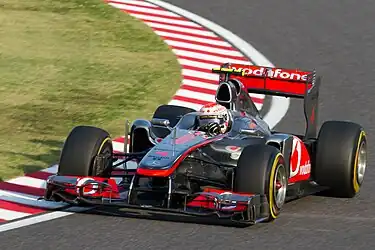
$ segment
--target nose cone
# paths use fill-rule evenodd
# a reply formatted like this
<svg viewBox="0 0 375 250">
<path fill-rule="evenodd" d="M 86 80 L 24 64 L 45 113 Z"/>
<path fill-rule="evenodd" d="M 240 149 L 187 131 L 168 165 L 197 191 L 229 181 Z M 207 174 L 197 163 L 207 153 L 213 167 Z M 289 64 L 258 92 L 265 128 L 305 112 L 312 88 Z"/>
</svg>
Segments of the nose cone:
<svg viewBox="0 0 375 250">
<path fill-rule="evenodd" d="M 173 154 L 173 151 L 165 149 L 161 149 L 157 147 L 156 145 L 154 149 L 153 149 L 147 154 L 145 156 L 140 163 L 140 167 L 151 169 L 165 169 L 170 167 L 173 163 L 176 158 L 176 154 Z"/>
<path fill-rule="evenodd" d="M 161 169 L 159 170 L 170 168 L 174 163 L 182 154 L 186 152 L 195 145 L 205 140 L 204 134 L 196 132 L 185 130 L 178 130 L 174 138 L 173 132 L 165 138 L 163 140 L 147 153 L 140 163 L 138 168 L 157 169 Z"/>
</svg>

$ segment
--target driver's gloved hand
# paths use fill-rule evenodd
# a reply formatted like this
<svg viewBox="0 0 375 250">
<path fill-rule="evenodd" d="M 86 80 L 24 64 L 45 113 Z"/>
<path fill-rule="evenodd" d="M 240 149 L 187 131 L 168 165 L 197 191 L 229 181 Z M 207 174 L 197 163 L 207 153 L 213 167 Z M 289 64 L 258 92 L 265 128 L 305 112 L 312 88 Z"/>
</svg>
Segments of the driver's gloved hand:
<svg viewBox="0 0 375 250">
<path fill-rule="evenodd" d="M 220 132 L 221 129 L 220 125 L 217 123 L 210 123 L 208 124 L 207 125 L 207 134 L 211 135 L 212 136 L 220 134 L 221 130 Z"/>
</svg>

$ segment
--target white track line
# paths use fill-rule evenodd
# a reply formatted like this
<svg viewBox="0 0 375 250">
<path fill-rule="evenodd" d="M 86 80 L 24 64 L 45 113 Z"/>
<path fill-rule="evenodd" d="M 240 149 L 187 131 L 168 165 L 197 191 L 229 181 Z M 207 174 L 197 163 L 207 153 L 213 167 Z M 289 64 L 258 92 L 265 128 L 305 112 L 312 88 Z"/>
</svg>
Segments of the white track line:
<svg viewBox="0 0 375 250">
<path fill-rule="evenodd" d="M 186 66 L 191 66 L 196 67 L 207 70 L 208 69 L 210 70 L 215 67 L 221 66 L 221 64 L 212 64 L 199 62 L 186 59 L 177 58 L 178 61 L 181 65 Z"/>
<path fill-rule="evenodd" d="M 210 61 L 217 62 L 220 64 L 221 64 L 229 62 L 241 64 L 249 64 L 249 61 L 239 60 L 235 59 L 231 59 L 224 56 L 218 57 L 220 56 L 215 56 L 206 54 L 203 52 L 200 53 L 194 52 L 189 51 L 181 49 L 172 49 L 173 52 L 178 56 L 183 56 L 190 57 L 198 59 L 206 60 Z"/>
<path fill-rule="evenodd" d="M 214 73 L 207 73 L 199 71 L 187 69 L 182 69 L 182 75 L 185 76 L 191 76 L 198 77 L 204 79 L 216 81 L 220 80 L 219 79 L 219 75 Z"/>
<path fill-rule="evenodd" d="M 174 13 L 167 11 L 163 10 L 159 10 L 145 7 L 138 6 L 140 7 L 123 4 L 115 3 L 109 3 L 109 5 L 122 10 L 132 11 L 143 12 L 145 13 L 158 15 L 162 16 L 166 18 L 171 17 L 180 17 L 180 16 Z"/>
<path fill-rule="evenodd" d="M 162 17 L 151 16 L 143 14 L 129 14 L 134 17 L 135 17 L 144 21 L 158 22 L 162 22 L 170 24 L 179 25 L 189 26 L 194 27 L 201 27 L 201 26 L 197 24 L 190 21 L 180 20 L 173 19 Z"/>
<path fill-rule="evenodd" d="M 170 40 L 166 39 L 168 40 L 164 40 L 168 45 L 173 46 L 186 48 L 190 49 L 199 50 L 207 52 L 220 54 L 224 56 L 228 55 L 230 56 L 234 56 L 243 57 L 243 56 L 240 52 L 227 49 L 221 49 L 208 46 L 198 45 L 185 42 L 182 42 Z"/>
<path fill-rule="evenodd" d="M 8 183 L 10 183 L 25 186 L 45 189 L 46 187 L 46 181 L 44 180 L 39 179 L 31 177 L 25 176 L 21 176 L 23 177 L 20 177 L 6 181 Z"/>
<path fill-rule="evenodd" d="M 58 165 L 56 164 L 46 169 L 43 169 L 39 171 L 45 172 L 52 173 L 50 174 L 55 174 L 57 173 L 57 169 Z"/>
<path fill-rule="evenodd" d="M 213 102 L 215 101 L 215 97 L 214 95 L 206 94 L 194 91 L 187 90 L 183 89 L 179 89 L 176 93 L 177 96 L 179 96 L 191 98 L 198 100 L 206 101 L 209 102 Z"/>
<path fill-rule="evenodd" d="M 174 105 L 186 107 L 191 108 L 195 110 L 199 110 L 203 105 L 193 103 L 177 100 L 172 99 L 169 103 L 170 105 Z"/>
<path fill-rule="evenodd" d="M 126 4 L 132 4 L 140 6 L 149 7 L 158 7 L 155 5 L 144 1 L 130 0 L 117 0 L 112 2 L 116 2 Z M 109 3 L 113 1 L 108 1 Z"/>
<path fill-rule="evenodd" d="M 216 91 L 218 87 L 218 85 L 205 83 L 197 81 L 185 79 L 184 78 L 182 82 L 184 86 L 185 85 L 189 85 L 190 86 L 203 88 L 207 89 L 214 90 Z"/>
<path fill-rule="evenodd" d="M 193 36 L 178 34 L 172 32 L 168 32 L 155 30 L 154 32 L 158 35 L 160 36 L 176 38 L 192 41 L 204 43 L 209 43 L 207 44 L 213 43 L 216 45 L 228 47 L 232 47 L 233 46 L 224 41 L 220 41 L 206 38 L 202 38 Z"/>
<path fill-rule="evenodd" d="M 28 216 L 32 215 L 32 214 L 20 212 L 9 210 L 1 208 L 0 209 L 0 219 L 5 220 L 13 220 Z"/>
<path fill-rule="evenodd" d="M 67 203 L 61 202 L 62 203 L 57 202 L 53 202 L 41 200 L 38 200 L 39 197 L 31 195 L 16 192 L 10 191 L 0 190 L 0 199 L 7 201 L 14 202 L 25 205 L 34 206 L 36 207 L 49 209 L 60 208 L 68 205 Z"/>
<path fill-rule="evenodd" d="M 113 146 L 113 150 L 115 151 L 122 152 L 124 151 L 124 143 L 114 141 L 112 142 Z"/>
<path fill-rule="evenodd" d="M 38 216 L 35 216 L 21 220 L 4 224 L 5 225 L 0 225 L 0 232 L 2 232 L 14 229 L 31 225 L 46 221 L 47 221 L 63 217 L 70 215 L 72 215 L 78 212 L 82 212 L 90 209 L 92 208 L 82 207 L 73 207 L 66 210 L 68 212 L 61 211 L 43 214 Z"/>
<path fill-rule="evenodd" d="M 146 24 L 153 28 L 168 29 L 166 30 L 174 31 L 178 31 L 193 34 L 191 35 L 197 34 L 195 35 L 200 35 L 212 37 L 217 37 L 213 32 L 209 31 L 200 30 L 194 29 L 186 28 L 170 25 L 155 23 L 147 21 L 145 21 Z"/>
</svg>

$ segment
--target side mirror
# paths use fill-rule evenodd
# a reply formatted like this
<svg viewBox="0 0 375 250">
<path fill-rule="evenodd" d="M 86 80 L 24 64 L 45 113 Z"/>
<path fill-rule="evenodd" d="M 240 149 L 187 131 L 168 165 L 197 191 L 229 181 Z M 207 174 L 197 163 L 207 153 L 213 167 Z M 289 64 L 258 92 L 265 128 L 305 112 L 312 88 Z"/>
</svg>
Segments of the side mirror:
<svg viewBox="0 0 375 250">
<path fill-rule="evenodd" d="M 170 124 L 170 121 L 168 119 L 164 119 L 154 118 L 151 120 L 151 124 L 154 125 L 159 126 L 166 127 L 168 128 Z"/>
<path fill-rule="evenodd" d="M 250 136 L 264 137 L 263 136 L 258 130 L 252 129 L 240 129 L 239 133 L 242 134 Z"/>
<path fill-rule="evenodd" d="M 170 127 L 170 121 L 168 119 L 164 119 L 154 118 L 151 121 L 151 123 L 153 126 L 164 127 L 171 131 L 172 131 L 172 127 Z"/>
</svg>

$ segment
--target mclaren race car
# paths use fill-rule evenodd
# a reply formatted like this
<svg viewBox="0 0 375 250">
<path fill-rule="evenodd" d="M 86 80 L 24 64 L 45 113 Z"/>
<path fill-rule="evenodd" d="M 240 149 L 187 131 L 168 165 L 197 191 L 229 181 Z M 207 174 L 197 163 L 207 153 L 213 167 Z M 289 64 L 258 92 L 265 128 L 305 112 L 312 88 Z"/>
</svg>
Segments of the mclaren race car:
<svg viewBox="0 0 375 250">
<path fill-rule="evenodd" d="M 341 197 L 354 197 L 359 191 L 363 181 L 366 165 L 366 136 L 363 128 L 356 123 L 344 121 L 326 121 L 317 132 L 318 101 L 321 78 L 313 71 L 306 71 L 233 64 L 228 63 L 211 70 L 218 74 L 219 82 L 215 100 L 233 113 L 233 122 L 229 131 L 222 134 L 213 135 L 197 129 L 197 111 L 189 108 L 170 105 L 161 105 L 155 112 L 151 120 L 139 119 L 126 124 L 124 141 L 125 145 L 124 152 L 113 151 L 113 144 L 109 134 L 100 128 L 85 126 L 75 127 L 68 136 L 61 153 L 57 174 L 49 177 L 44 199 L 55 201 L 63 201 L 76 205 L 111 206 L 151 211 L 196 216 L 209 216 L 247 224 L 270 221 L 278 217 L 285 202 L 307 194 L 306 190 L 325 190 L 330 196 Z M 263 119 L 250 97 L 248 93 L 256 93 L 303 99 L 306 126 L 304 134 L 292 134 L 271 130 Z"/>
</svg>

